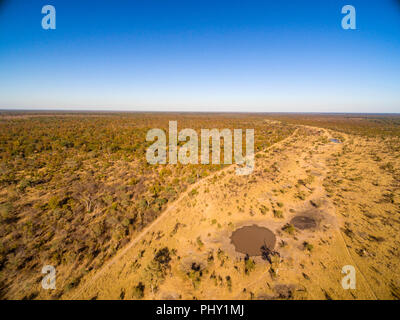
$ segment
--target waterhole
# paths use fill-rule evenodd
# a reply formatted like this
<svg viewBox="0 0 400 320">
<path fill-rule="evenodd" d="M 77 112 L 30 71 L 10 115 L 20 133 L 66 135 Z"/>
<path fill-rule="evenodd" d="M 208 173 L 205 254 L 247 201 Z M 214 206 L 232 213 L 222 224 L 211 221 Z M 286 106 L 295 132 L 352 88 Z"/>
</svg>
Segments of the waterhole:
<svg viewBox="0 0 400 320">
<path fill-rule="evenodd" d="M 262 256 L 262 247 L 264 246 L 270 250 L 274 249 L 276 241 L 276 238 L 273 232 L 267 228 L 254 225 L 251 226 L 245 226 L 238 229 L 233 232 L 231 236 L 231 241 L 234 246 L 236 251 L 251 256 Z"/>
</svg>

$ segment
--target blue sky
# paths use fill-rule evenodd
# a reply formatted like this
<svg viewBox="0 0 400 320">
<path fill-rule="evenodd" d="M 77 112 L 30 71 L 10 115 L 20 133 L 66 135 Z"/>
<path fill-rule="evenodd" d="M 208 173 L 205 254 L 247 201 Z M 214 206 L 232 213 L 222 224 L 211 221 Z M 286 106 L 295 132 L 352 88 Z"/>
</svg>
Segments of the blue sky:
<svg viewBox="0 0 400 320">
<path fill-rule="evenodd" d="M 390 0 L 307 1 L 293 0 L 272 1 L 202 0 L 79 1 L 71 0 L 5 0 L 0 6 L 0 108 L 98 110 L 190 111 L 319 112 L 400 112 L 400 1 Z M 343 30 L 341 26 L 341 9 L 346 3 L 356 7 L 357 30 Z M 41 7 L 51 3 L 56 9 L 56 30 L 43 30 Z"/>
</svg>

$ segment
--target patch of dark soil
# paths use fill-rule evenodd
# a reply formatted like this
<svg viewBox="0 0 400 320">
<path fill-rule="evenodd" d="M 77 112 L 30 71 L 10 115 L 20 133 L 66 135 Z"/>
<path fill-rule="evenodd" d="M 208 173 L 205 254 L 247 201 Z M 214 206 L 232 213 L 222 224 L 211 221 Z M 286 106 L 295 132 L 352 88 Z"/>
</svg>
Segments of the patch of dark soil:
<svg viewBox="0 0 400 320">
<path fill-rule="evenodd" d="M 284 299 L 286 300 L 293 299 L 293 295 L 295 287 L 292 285 L 277 284 L 274 288 L 277 294 L 277 299 Z"/>
<path fill-rule="evenodd" d="M 306 216 L 299 215 L 292 218 L 290 222 L 296 229 L 304 230 L 309 229 L 314 229 L 316 228 L 318 224 L 316 220 L 314 218 Z"/>
</svg>

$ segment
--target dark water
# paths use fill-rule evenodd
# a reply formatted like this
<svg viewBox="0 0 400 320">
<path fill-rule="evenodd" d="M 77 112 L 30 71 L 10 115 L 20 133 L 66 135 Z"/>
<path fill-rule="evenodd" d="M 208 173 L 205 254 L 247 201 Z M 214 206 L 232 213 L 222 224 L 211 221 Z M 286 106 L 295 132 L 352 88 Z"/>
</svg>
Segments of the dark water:
<svg viewBox="0 0 400 320">
<path fill-rule="evenodd" d="M 255 225 L 242 227 L 234 231 L 231 236 L 231 241 L 235 247 L 236 251 L 251 256 L 261 256 L 261 247 L 265 245 L 268 249 L 273 250 L 276 242 L 276 238 L 273 232 L 267 228 Z"/>
</svg>

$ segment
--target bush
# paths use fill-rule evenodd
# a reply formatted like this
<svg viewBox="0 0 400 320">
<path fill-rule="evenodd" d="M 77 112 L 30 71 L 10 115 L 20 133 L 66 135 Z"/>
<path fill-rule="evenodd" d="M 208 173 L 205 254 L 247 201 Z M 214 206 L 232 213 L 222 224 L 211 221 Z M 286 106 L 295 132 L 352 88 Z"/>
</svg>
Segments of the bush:
<svg viewBox="0 0 400 320">
<path fill-rule="evenodd" d="M 245 269 L 245 274 L 249 274 L 251 271 L 255 269 L 255 262 L 252 258 L 251 260 L 249 256 L 247 253 L 244 259 Z"/>
<path fill-rule="evenodd" d="M 137 299 L 142 299 L 144 297 L 145 285 L 141 282 L 139 282 L 137 286 L 134 287 L 133 292 L 133 297 Z"/>
<path fill-rule="evenodd" d="M 228 276 L 230 275 L 226 276 L 226 280 L 229 291 L 233 290 L 232 289 L 232 281 L 230 276 Z"/>
<path fill-rule="evenodd" d="M 282 228 L 283 231 L 287 232 L 287 233 L 292 235 L 293 234 L 295 233 L 295 228 L 292 224 L 286 223 L 288 224 L 285 224 Z"/>
<path fill-rule="evenodd" d="M 13 209 L 11 204 L 10 203 L 7 203 L 0 205 L 0 216 L 2 221 L 4 221 L 12 218 L 12 211 Z"/>
<path fill-rule="evenodd" d="M 200 237 L 201 236 L 197 237 L 196 241 L 199 247 L 201 248 L 205 245 L 204 244 L 201 239 Z"/>
<path fill-rule="evenodd" d="M 129 219 L 125 217 L 122 221 L 122 223 L 121 221 L 122 226 L 127 227 L 130 225 L 130 220 Z"/>
<path fill-rule="evenodd" d="M 198 190 L 196 189 L 194 189 L 189 192 L 190 197 L 193 197 L 198 194 Z"/>
<path fill-rule="evenodd" d="M 301 200 L 305 200 L 306 196 L 306 194 L 304 192 L 300 191 L 295 195 L 295 196 Z"/>
<path fill-rule="evenodd" d="M 96 223 L 92 228 L 92 230 L 95 235 L 95 236 L 100 237 L 98 236 L 102 235 L 105 230 L 104 224 L 100 222 L 101 223 Z"/>
<path fill-rule="evenodd" d="M 24 192 L 26 188 L 31 186 L 31 181 L 28 179 L 22 179 L 20 183 L 18 185 L 18 190 L 22 192 Z"/>
<path fill-rule="evenodd" d="M 170 253 L 168 247 L 164 247 L 164 248 L 159 250 L 155 255 L 154 257 L 154 261 L 158 263 L 160 267 L 160 269 L 164 271 L 169 267 L 169 263 L 171 260 Z"/>
<path fill-rule="evenodd" d="M 269 211 L 269 207 L 268 209 L 265 205 L 261 205 L 261 207 L 259 209 L 262 215 L 264 215 Z"/>
<path fill-rule="evenodd" d="M 305 241 L 304 243 L 303 241 L 303 245 L 304 249 L 311 252 L 313 249 L 313 245 Z"/>
<path fill-rule="evenodd" d="M 274 209 L 274 217 L 277 218 L 283 218 L 283 212 L 280 210 L 278 210 Z"/>
<path fill-rule="evenodd" d="M 201 264 L 199 264 L 195 262 L 193 262 L 190 270 L 187 274 L 190 279 L 191 279 L 193 286 L 195 289 L 199 287 L 203 273 Z"/>
<path fill-rule="evenodd" d="M 60 200 L 59 199 L 57 196 L 52 196 L 54 197 L 51 197 L 48 203 L 48 205 L 49 209 L 53 210 L 59 207 Z"/>
</svg>

